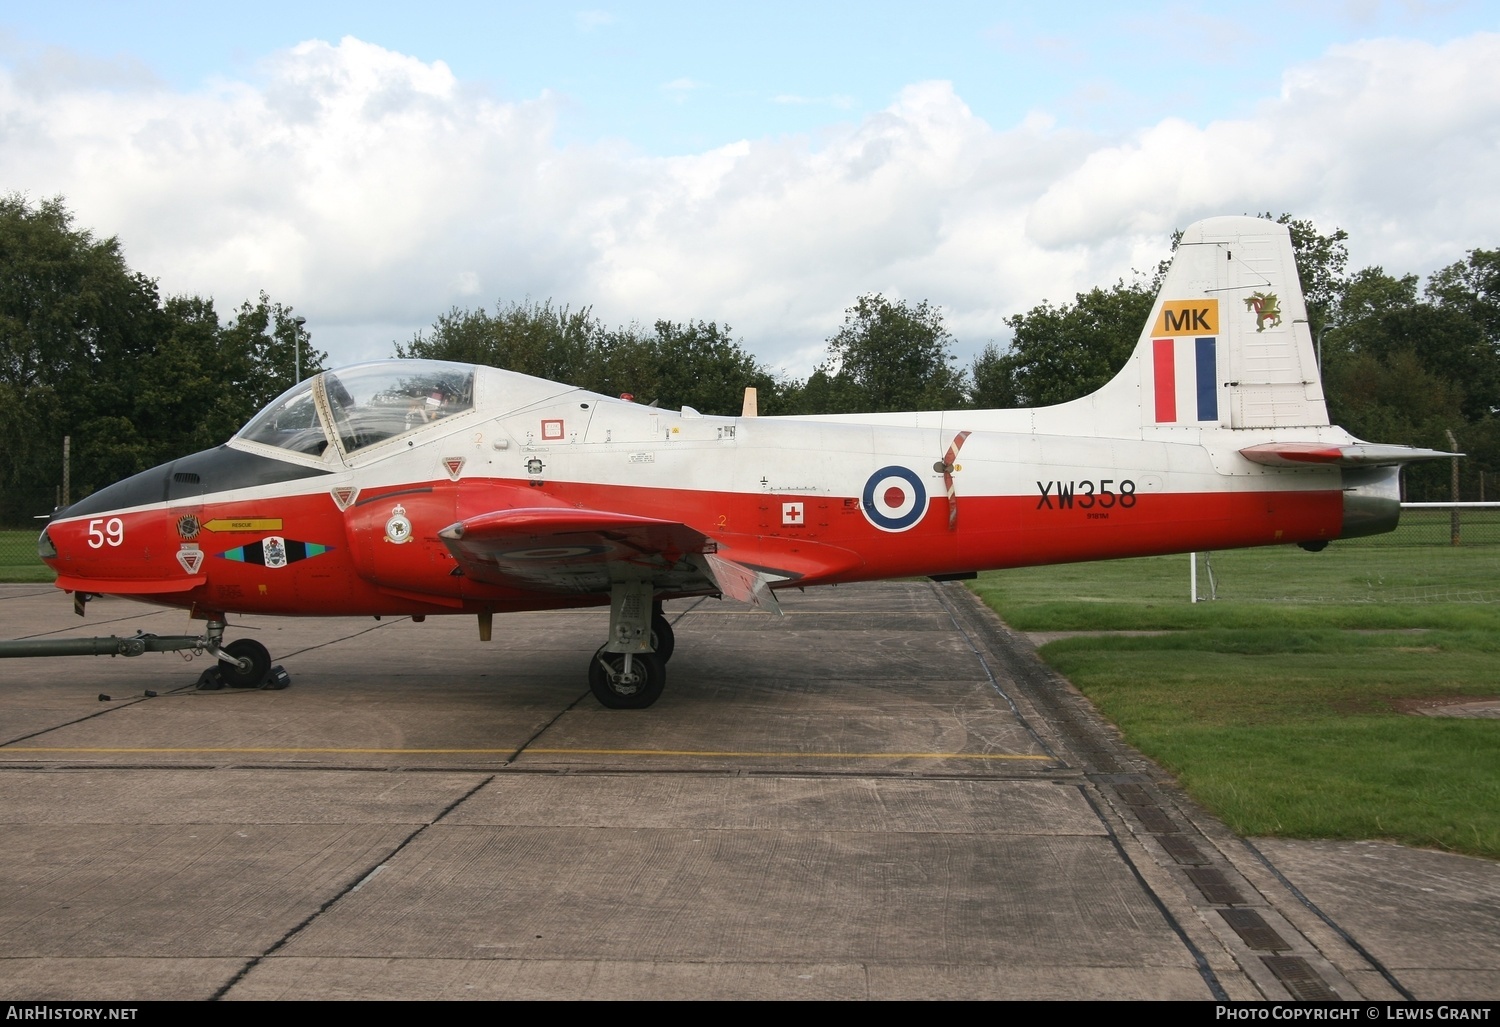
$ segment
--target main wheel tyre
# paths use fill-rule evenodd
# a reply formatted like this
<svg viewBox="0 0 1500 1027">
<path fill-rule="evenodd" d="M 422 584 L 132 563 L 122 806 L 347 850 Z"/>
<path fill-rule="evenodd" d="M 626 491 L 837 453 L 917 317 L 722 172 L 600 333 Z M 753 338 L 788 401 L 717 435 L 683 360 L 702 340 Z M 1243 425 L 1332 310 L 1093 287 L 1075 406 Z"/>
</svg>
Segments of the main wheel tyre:
<svg viewBox="0 0 1500 1027">
<path fill-rule="evenodd" d="M 651 706 L 661 695 L 665 682 L 665 667 L 656 653 L 631 653 L 629 672 L 625 670 L 626 654 L 606 652 L 602 647 L 592 658 L 588 673 L 590 689 L 603 706 L 613 709 L 641 709 Z"/>
<path fill-rule="evenodd" d="M 221 648 L 234 660 L 220 660 L 217 667 L 226 684 L 232 688 L 257 688 L 265 683 L 271 667 L 271 657 L 265 646 L 253 639 L 239 639 Z M 242 668 L 236 661 L 246 660 L 249 666 Z"/>
<path fill-rule="evenodd" d="M 663 615 L 658 614 L 652 617 L 651 626 L 651 632 L 655 655 L 664 664 L 670 659 L 675 647 L 675 638 L 673 628 Z"/>
</svg>

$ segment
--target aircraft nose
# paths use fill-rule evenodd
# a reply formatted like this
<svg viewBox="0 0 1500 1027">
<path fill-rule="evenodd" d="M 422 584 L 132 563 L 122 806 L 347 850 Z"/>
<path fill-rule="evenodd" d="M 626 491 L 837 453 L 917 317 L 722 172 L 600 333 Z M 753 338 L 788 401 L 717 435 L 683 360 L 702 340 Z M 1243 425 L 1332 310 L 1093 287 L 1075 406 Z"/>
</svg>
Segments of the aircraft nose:
<svg viewBox="0 0 1500 1027">
<path fill-rule="evenodd" d="M 85 498 L 53 513 L 51 522 L 87 515 L 102 515 L 133 507 L 166 502 L 170 497 L 173 464 L 165 464 L 139 473 L 98 490 Z"/>
<path fill-rule="evenodd" d="M 213 493 L 329 474 L 330 469 L 309 466 L 222 446 L 185 457 L 140 473 L 111 485 L 54 514 L 53 521 L 65 518 L 105 515 L 127 509 L 189 501 Z"/>
</svg>

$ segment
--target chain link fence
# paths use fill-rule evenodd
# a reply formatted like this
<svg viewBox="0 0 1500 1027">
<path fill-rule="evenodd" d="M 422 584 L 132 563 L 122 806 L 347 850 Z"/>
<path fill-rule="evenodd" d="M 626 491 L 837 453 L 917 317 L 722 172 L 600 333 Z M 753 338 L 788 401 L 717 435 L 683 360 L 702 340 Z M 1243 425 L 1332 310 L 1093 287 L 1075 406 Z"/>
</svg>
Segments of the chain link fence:
<svg viewBox="0 0 1500 1027">
<path fill-rule="evenodd" d="M 55 489 L 0 489 L 0 581 L 51 581 L 53 575 L 38 557 L 37 540 L 47 519 L 61 497 Z"/>
<path fill-rule="evenodd" d="M 1500 545 L 1500 503 L 1459 505 L 1445 504 L 1404 504 L 1398 527 L 1394 532 L 1343 541 L 1336 544 L 1387 547 L 1450 546 L 1479 547 Z"/>
</svg>

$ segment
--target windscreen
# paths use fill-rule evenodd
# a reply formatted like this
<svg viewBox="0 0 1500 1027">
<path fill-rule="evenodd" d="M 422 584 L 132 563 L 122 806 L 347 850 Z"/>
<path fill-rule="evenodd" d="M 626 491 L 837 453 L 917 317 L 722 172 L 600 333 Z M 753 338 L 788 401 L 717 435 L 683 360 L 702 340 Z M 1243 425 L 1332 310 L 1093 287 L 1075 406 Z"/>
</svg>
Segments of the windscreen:
<svg viewBox="0 0 1500 1027">
<path fill-rule="evenodd" d="M 308 379 L 295 386 L 265 408 L 240 431 L 239 438 L 313 456 L 321 455 L 328 443 L 318 417 L 313 391 L 314 379 Z"/>
<path fill-rule="evenodd" d="M 473 408 L 474 370 L 473 366 L 425 361 L 395 361 L 364 365 L 323 374 L 323 387 L 334 422 L 333 429 L 345 452 L 353 452 Z"/>
</svg>

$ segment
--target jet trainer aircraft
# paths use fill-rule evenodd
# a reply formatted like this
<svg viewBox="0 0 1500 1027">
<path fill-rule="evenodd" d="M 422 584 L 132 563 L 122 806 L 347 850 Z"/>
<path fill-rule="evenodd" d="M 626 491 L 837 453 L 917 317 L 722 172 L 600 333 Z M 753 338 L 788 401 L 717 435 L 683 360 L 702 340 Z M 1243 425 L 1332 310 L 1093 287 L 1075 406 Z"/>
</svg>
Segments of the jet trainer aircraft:
<svg viewBox="0 0 1500 1027">
<path fill-rule="evenodd" d="M 228 614 L 477 616 L 480 639 L 489 640 L 494 613 L 608 604 L 609 632 L 587 665 L 591 691 L 608 708 L 646 708 L 661 695 L 674 640 L 660 602 L 673 597 L 719 595 L 775 609 L 777 589 L 907 576 L 964 577 L 983 569 L 1288 543 L 1318 550 L 1332 540 L 1392 530 L 1399 516 L 1399 464 L 1451 454 L 1363 443 L 1329 423 L 1287 228 L 1263 219 L 1227 216 L 1198 222 L 1185 232 L 1139 343 L 1122 372 L 1092 396 L 1046 408 L 799 417 L 705 416 L 689 408 L 670 412 L 495 368 L 428 361 L 382 361 L 321 373 L 280 396 L 226 444 L 125 479 L 55 514 L 38 543 L 61 588 L 82 595 L 116 595 L 188 609 L 207 629 L 189 642 L 215 656 L 230 684 L 261 685 L 272 667 L 266 648 L 247 638 L 223 645 Z"/>
</svg>

